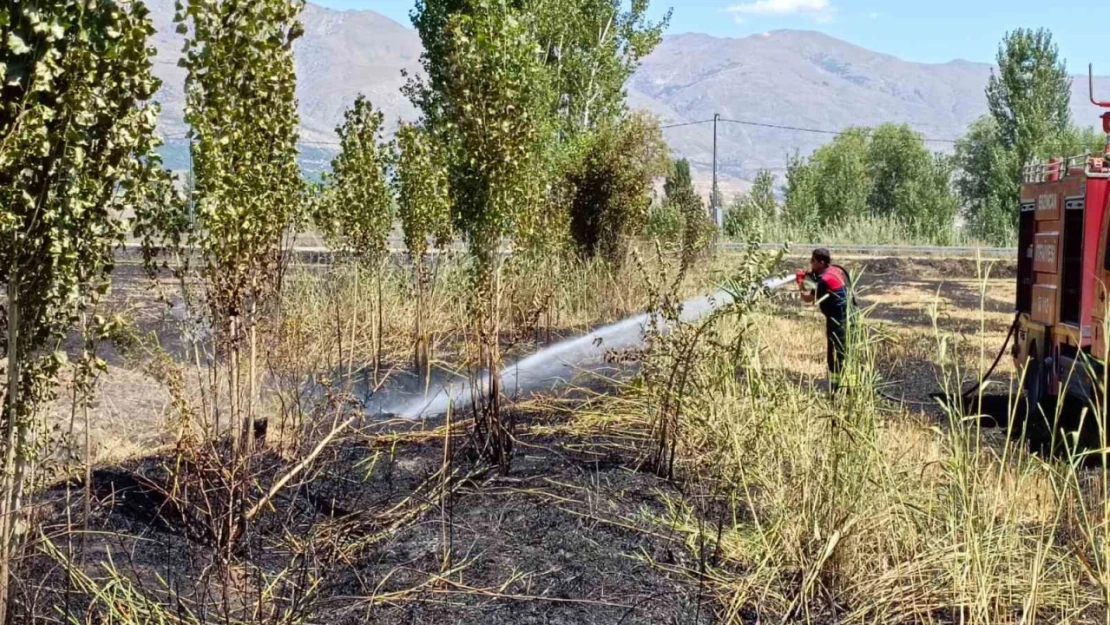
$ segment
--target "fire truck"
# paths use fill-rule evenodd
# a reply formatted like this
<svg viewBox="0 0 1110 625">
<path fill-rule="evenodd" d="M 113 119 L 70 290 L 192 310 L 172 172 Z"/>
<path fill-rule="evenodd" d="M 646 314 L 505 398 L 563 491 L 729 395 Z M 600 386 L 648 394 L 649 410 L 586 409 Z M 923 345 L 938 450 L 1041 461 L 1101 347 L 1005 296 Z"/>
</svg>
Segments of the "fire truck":
<svg viewBox="0 0 1110 625">
<path fill-rule="evenodd" d="M 1025 367 L 1023 389 L 1027 406 L 1034 407 L 1069 396 L 1092 402 L 1096 395 L 1107 356 L 1108 286 L 1110 282 L 1110 217 L 1108 213 L 1110 194 L 1110 141 L 1104 154 L 1096 156 L 1085 155 L 1030 164 L 1023 169 L 1018 239 L 1017 292 L 1012 354 L 1018 368 Z M 1101 115 L 1103 130 L 1110 136 L 1110 111 Z M 1110 110 L 1110 102 L 1101 102 L 1094 99 L 1092 70 L 1091 103 Z"/>
</svg>

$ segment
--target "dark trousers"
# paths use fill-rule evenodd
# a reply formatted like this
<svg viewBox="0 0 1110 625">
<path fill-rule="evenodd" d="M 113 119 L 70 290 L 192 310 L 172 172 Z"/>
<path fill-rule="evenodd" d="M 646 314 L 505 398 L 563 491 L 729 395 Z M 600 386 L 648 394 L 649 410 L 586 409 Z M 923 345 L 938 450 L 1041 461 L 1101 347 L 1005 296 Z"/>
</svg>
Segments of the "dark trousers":
<svg viewBox="0 0 1110 625">
<path fill-rule="evenodd" d="M 845 363 L 847 342 L 845 320 L 827 317 L 826 321 L 827 363 L 829 371 L 830 386 L 834 390 L 839 389 L 841 374 Z"/>
</svg>

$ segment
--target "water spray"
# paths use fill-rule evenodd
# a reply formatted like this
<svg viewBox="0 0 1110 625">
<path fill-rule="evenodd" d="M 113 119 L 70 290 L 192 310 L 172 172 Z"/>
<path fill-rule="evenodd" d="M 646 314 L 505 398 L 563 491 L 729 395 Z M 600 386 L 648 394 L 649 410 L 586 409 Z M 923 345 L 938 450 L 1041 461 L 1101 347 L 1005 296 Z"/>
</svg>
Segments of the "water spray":
<svg viewBox="0 0 1110 625">
<path fill-rule="evenodd" d="M 602 362 L 607 353 L 637 346 L 643 342 L 645 329 L 651 318 L 650 314 L 644 313 L 598 329 L 581 337 L 566 340 L 541 350 L 507 367 L 501 374 L 501 388 L 514 397 L 529 390 L 551 388 L 570 379 L 583 366 Z M 454 384 L 446 384 L 432 395 L 409 400 L 384 412 L 408 419 L 430 418 L 444 414 L 451 408 L 458 409 L 468 407 L 476 393 L 470 381 Z M 720 307 L 731 303 L 731 296 L 723 290 L 713 294 L 694 298 L 684 303 L 680 317 L 681 322 L 696 321 Z M 795 281 L 795 275 L 765 280 L 763 286 L 768 289 L 777 289 Z M 484 373 L 478 384 L 482 393 L 489 392 L 489 375 Z"/>
</svg>

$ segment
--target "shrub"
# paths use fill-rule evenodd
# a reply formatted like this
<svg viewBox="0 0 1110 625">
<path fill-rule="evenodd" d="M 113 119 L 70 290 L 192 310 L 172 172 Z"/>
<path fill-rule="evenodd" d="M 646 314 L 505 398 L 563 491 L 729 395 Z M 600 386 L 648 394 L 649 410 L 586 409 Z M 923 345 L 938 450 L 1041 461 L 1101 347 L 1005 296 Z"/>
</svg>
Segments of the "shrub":
<svg viewBox="0 0 1110 625">
<path fill-rule="evenodd" d="M 570 208 L 571 234 L 582 256 L 586 258 L 600 256 L 618 265 L 626 255 L 628 239 L 644 228 L 650 212 L 652 181 L 667 170 L 667 148 L 656 120 L 645 114 L 634 114 L 605 125 L 590 138 L 580 160 L 567 177 L 575 189 Z"/>
</svg>

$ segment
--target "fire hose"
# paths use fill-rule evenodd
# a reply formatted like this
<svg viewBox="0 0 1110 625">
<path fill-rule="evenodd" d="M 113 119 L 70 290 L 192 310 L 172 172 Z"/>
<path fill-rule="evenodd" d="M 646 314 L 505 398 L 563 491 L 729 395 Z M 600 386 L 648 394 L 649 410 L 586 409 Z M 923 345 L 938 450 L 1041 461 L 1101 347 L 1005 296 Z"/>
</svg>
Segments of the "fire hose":
<svg viewBox="0 0 1110 625">
<path fill-rule="evenodd" d="M 1020 314 L 1018 314 L 1011 325 L 1009 331 L 1001 349 L 998 354 L 993 363 L 984 376 L 978 381 L 974 387 L 961 394 L 961 399 L 965 400 L 970 396 L 979 391 L 987 380 L 993 373 L 1001 361 L 1011 340 L 1012 340 L 1016 331 L 1020 324 Z"/>
<path fill-rule="evenodd" d="M 1001 361 L 1020 324 L 1020 314 L 1018 314 L 1011 325 L 1006 338 L 996 357 L 987 372 L 977 381 L 975 385 L 966 391 L 962 392 L 959 396 L 962 402 L 966 402 L 968 398 L 978 392 L 988 380 L 994 372 Z M 908 403 L 918 405 L 932 405 L 931 402 L 914 401 L 896 398 L 880 390 L 879 395 L 891 401 L 899 403 Z M 931 397 L 939 397 L 939 394 L 935 394 Z"/>
</svg>

